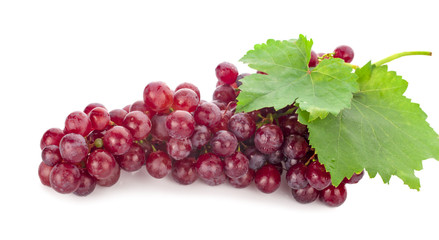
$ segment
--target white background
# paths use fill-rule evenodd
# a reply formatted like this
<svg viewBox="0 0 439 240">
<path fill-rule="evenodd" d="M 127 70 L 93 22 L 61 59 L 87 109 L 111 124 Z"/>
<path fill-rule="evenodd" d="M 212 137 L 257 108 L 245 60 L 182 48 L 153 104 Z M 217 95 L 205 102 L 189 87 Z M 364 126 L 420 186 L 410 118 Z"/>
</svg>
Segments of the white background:
<svg viewBox="0 0 439 240">
<path fill-rule="evenodd" d="M 388 66 L 410 82 L 406 95 L 418 103 L 429 116 L 428 121 L 435 130 L 439 131 L 438 91 L 439 81 L 436 72 L 439 62 L 438 9 L 432 5 L 436 1 L 299 1 L 164 1 L 14 1 L 0 2 L 0 87 L 1 121 L 0 144 L 1 152 L 0 239 L 92 239 L 296 239 L 300 237 L 328 239 L 395 239 L 399 237 L 425 239 L 432 234 L 437 235 L 439 163 L 432 159 L 424 161 L 424 170 L 417 173 L 421 180 L 421 192 L 411 190 L 395 177 L 391 179 L 390 185 L 383 184 L 380 178 L 364 179 L 357 185 L 348 185 L 348 199 L 340 208 L 330 208 L 318 203 L 303 205 L 294 201 L 285 185 L 271 195 L 260 193 L 254 186 L 244 189 L 235 189 L 226 184 L 212 188 L 198 181 L 190 186 L 177 185 L 170 177 L 160 180 L 149 177 L 144 169 L 134 174 L 123 173 L 119 182 L 111 188 L 98 187 L 94 193 L 84 199 L 73 195 L 62 195 L 41 184 L 36 171 L 41 160 L 39 144 L 42 134 L 51 127 L 63 128 L 65 117 L 71 112 L 82 109 L 90 102 L 102 102 L 108 109 L 121 108 L 142 98 L 143 89 L 148 82 L 160 80 L 168 83 L 171 88 L 184 81 L 195 83 L 200 89 L 203 99 L 210 100 L 216 83 L 214 69 L 219 62 L 226 61 L 236 63 L 242 73 L 251 70 L 237 61 L 255 44 L 264 42 L 267 38 L 282 39 L 297 38 L 301 32 L 314 40 L 314 49 L 318 52 L 328 52 L 342 44 L 350 45 L 355 51 L 354 64 L 363 65 L 369 60 L 376 61 L 400 51 L 425 50 L 434 52 L 432 57 L 418 56 L 408 57 L 391 62 Z"/>
</svg>

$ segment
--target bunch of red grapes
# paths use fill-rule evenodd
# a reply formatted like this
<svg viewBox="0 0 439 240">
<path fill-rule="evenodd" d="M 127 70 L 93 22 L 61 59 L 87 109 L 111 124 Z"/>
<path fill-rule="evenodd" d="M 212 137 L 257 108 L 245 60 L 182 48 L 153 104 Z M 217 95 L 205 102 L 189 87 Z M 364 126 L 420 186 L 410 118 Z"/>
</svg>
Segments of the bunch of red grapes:
<svg viewBox="0 0 439 240">
<path fill-rule="evenodd" d="M 182 83 L 173 91 L 163 82 L 151 82 L 144 88 L 143 99 L 123 108 L 109 111 L 100 103 L 91 103 L 82 111 L 73 112 L 66 117 L 64 129 L 52 128 L 45 132 L 41 140 L 42 160 L 38 172 L 42 183 L 63 194 L 73 193 L 79 196 L 85 196 L 93 192 L 96 185 L 107 187 L 114 185 L 119 179 L 121 170 L 133 172 L 145 169 L 153 178 L 163 178 L 170 174 L 175 181 L 185 186 L 199 179 L 209 185 L 214 186 L 227 182 L 235 188 L 244 188 L 253 183 L 262 193 L 272 193 L 280 187 L 282 177 L 291 189 L 293 198 L 302 203 L 309 203 L 318 199 L 330 206 L 340 206 L 347 197 L 345 183 L 358 183 L 362 176 L 363 172 L 343 181 L 337 188 L 332 185 L 330 175 L 319 161 L 313 149 L 309 144 L 307 127 L 298 121 L 294 104 L 276 111 L 272 108 L 266 108 L 247 113 L 235 112 L 240 80 L 248 74 L 239 74 L 237 69 L 232 63 L 222 62 L 215 69 L 218 82 L 211 102 L 200 100 L 200 90 L 191 83 Z M 348 62 L 352 61 L 353 52 L 350 47 L 340 46 L 331 54 L 325 54 L 319 58 L 338 57 Z M 309 66 L 314 67 L 320 62 L 316 53 L 312 52 Z"/>
</svg>

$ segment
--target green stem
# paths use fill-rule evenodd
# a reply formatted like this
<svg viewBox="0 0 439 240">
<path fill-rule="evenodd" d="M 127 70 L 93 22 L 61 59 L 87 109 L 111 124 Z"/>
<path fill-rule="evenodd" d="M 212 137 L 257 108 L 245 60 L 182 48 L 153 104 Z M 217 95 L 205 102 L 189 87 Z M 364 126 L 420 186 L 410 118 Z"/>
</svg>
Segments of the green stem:
<svg viewBox="0 0 439 240">
<path fill-rule="evenodd" d="M 417 55 L 424 55 L 431 56 L 432 54 L 432 52 L 424 51 L 409 51 L 407 52 L 403 52 L 392 55 L 374 63 L 374 65 L 379 66 L 383 65 L 383 64 L 387 63 L 396 59 L 404 56 Z"/>
</svg>

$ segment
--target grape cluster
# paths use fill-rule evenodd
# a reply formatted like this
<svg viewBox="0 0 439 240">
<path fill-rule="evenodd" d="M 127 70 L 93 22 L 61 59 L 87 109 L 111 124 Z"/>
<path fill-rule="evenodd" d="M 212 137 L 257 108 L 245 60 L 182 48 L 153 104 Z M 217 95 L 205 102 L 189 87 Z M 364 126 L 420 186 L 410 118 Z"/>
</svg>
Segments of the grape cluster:
<svg viewBox="0 0 439 240">
<path fill-rule="evenodd" d="M 170 174 L 175 181 L 185 186 L 199 179 L 209 185 L 214 186 L 227 182 L 235 188 L 245 188 L 254 182 L 257 188 L 264 193 L 272 193 L 280 187 L 283 175 L 286 183 L 291 189 L 292 195 L 299 203 L 310 203 L 318 198 L 330 206 L 338 206 L 346 200 L 346 183 L 356 183 L 362 178 L 363 172 L 346 179 L 336 188 L 331 183 L 331 177 L 309 144 L 307 127 L 299 122 L 294 103 L 282 109 L 266 108 L 247 113 L 235 111 L 242 78 L 250 74 L 239 74 L 237 69 L 232 63 L 224 62 L 219 64 L 215 70 L 218 81 L 211 102 L 200 100 L 200 90 L 191 83 L 181 83 L 174 91 L 164 82 L 151 82 L 144 88 L 143 99 L 123 108 L 109 111 L 100 103 L 91 103 L 82 111 L 74 111 L 66 117 L 64 129 L 52 128 L 45 132 L 41 140 L 42 159 L 38 172 L 42 183 L 63 194 L 72 193 L 83 197 L 94 191 L 96 185 L 107 187 L 114 185 L 119 179 L 121 171 L 135 172 L 144 168 L 153 178 L 163 178 Z M 314 68 L 322 58 L 337 57 L 349 62 L 353 60 L 353 49 L 342 45 L 331 54 L 325 54 L 319 57 L 313 50 L 309 66 Z M 261 71 L 255 74 L 266 74 Z"/>
</svg>

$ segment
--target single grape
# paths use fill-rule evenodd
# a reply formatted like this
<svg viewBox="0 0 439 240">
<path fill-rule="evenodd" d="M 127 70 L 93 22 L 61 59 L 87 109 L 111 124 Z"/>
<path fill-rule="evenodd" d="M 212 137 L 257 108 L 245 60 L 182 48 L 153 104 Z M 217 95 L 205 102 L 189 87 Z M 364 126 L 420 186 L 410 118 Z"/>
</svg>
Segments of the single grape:
<svg viewBox="0 0 439 240">
<path fill-rule="evenodd" d="M 157 178 L 162 178 L 169 174 L 172 168 L 172 161 L 170 157 L 166 153 L 159 150 L 158 151 L 152 152 L 148 157 L 146 161 L 146 168 L 148 172 L 152 177 Z"/>
<path fill-rule="evenodd" d="M 212 133 L 211 132 L 206 126 L 202 125 L 196 125 L 194 131 L 194 132 L 191 138 L 191 141 L 193 149 L 200 149 L 208 143 L 212 137 Z"/>
<path fill-rule="evenodd" d="M 319 195 L 319 191 L 312 187 L 312 186 L 309 185 L 305 187 L 300 189 L 292 189 L 292 195 L 297 202 L 302 203 L 304 204 L 313 202 L 317 199 Z"/>
<path fill-rule="evenodd" d="M 133 137 L 129 130 L 127 128 L 120 126 L 115 126 L 105 132 L 104 136 L 103 141 L 105 149 L 109 151 L 112 154 L 117 155 L 121 155 L 127 152 L 131 146 L 133 141 Z"/>
<path fill-rule="evenodd" d="M 345 177 L 342 182 L 343 183 L 351 184 L 355 184 L 357 183 L 363 178 L 364 174 L 364 170 L 359 173 L 355 173 L 351 176 L 352 177 L 348 179 Z"/>
<path fill-rule="evenodd" d="M 166 128 L 170 137 L 179 139 L 183 139 L 190 138 L 194 132 L 195 128 L 195 122 L 194 118 L 189 112 L 180 110 L 177 110 L 168 115 L 165 124 Z"/>
<path fill-rule="evenodd" d="M 230 119 L 230 118 L 233 114 L 233 113 L 229 111 L 221 110 L 221 120 L 214 126 L 211 129 L 212 132 L 217 132 L 223 130 L 228 130 L 228 123 Z"/>
<path fill-rule="evenodd" d="M 193 84 L 191 83 L 185 82 L 180 84 L 176 87 L 175 92 L 176 92 L 181 89 L 189 89 L 193 90 L 197 95 L 199 100 L 200 98 L 201 100 L 200 92 L 198 88 L 199 87 L 197 87 Z"/>
<path fill-rule="evenodd" d="M 130 131 L 135 141 L 136 140 L 141 140 L 147 137 L 150 132 L 152 128 L 152 124 L 149 118 L 145 113 L 138 111 L 132 111 L 127 114 L 124 119 L 122 125 Z"/>
<path fill-rule="evenodd" d="M 236 152 L 231 155 L 227 157 L 224 158 L 224 171 L 226 175 L 227 176 L 231 178 L 237 178 L 242 176 L 248 171 L 249 167 L 249 162 L 248 158 L 242 153 L 240 152 Z"/>
<path fill-rule="evenodd" d="M 120 172 L 121 172 L 120 168 L 118 164 L 117 163 L 114 169 L 113 167 L 113 170 L 109 176 L 107 178 L 103 179 L 96 179 L 96 184 L 103 187 L 108 187 L 112 186 L 117 183 L 120 178 Z"/>
<path fill-rule="evenodd" d="M 284 135 L 285 136 L 292 135 L 290 134 L 295 134 L 303 136 L 307 134 L 308 130 L 306 125 L 302 124 L 298 121 L 297 116 L 293 114 L 294 115 L 288 115 L 282 116 L 278 118 L 280 128 L 281 128 Z"/>
<path fill-rule="evenodd" d="M 221 157 L 225 157 L 229 156 L 234 153 L 238 145 L 238 141 L 236 137 L 233 133 L 230 132 L 225 130 L 221 130 L 221 131 L 216 132 L 212 139 L 210 143 L 211 149 L 212 152 Z"/>
<path fill-rule="evenodd" d="M 196 181 L 198 177 L 197 174 L 194 164 L 196 159 L 192 158 L 186 158 L 179 161 L 175 161 L 173 164 L 172 169 L 172 176 L 175 181 L 183 185 L 187 185 L 191 184 Z"/>
<path fill-rule="evenodd" d="M 49 145 L 44 148 L 42 152 L 42 159 L 45 164 L 49 166 L 54 166 L 58 163 L 61 162 L 62 158 L 59 149 L 59 147 L 55 145 Z"/>
<path fill-rule="evenodd" d="M 254 139 L 256 148 L 262 153 L 267 154 L 273 153 L 281 147 L 284 139 L 282 132 L 282 131 L 279 126 L 278 126 L 274 124 L 265 124 L 256 131 Z"/>
<path fill-rule="evenodd" d="M 104 130 L 110 123 L 110 116 L 106 109 L 101 107 L 95 107 L 90 111 L 88 115 L 91 122 L 91 127 L 96 130 Z"/>
<path fill-rule="evenodd" d="M 245 156 L 246 155 L 249 160 L 249 168 L 254 170 L 256 171 L 257 170 L 266 164 L 267 160 L 267 156 L 258 151 L 255 147 L 248 147 L 244 152 Z"/>
<path fill-rule="evenodd" d="M 127 112 L 139 111 L 147 115 L 150 120 L 156 113 L 147 107 L 143 100 L 140 100 L 135 102 L 131 105 L 130 104 L 129 111 Z"/>
<path fill-rule="evenodd" d="M 216 155 L 213 153 L 206 153 L 199 156 L 196 163 L 195 164 L 195 168 L 199 177 L 204 180 L 213 180 L 216 178 L 220 178 L 223 173 L 224 166 L 224 162 Z"/>
<path fill-rule="evenodd" d="M 337 187 L 331 185 L 321 191 L 319 195 L 320 196 L 320 200 L 327 205 L 333 207 L 337 207 L 344 203 L 347 197 L 347 193 L 346 188 L 344 184 L 341 184 Z"/>
<path fill-rule="evenodd" d="M 191 152 L 192 148 L 192 144 L 190 140 L 191 139 L 179 139 L 171 138 L 167 143 L 167 152 L 169 156 L 176 160 L 180 160 L 185 158 L 188 157 Z"/>
<path fill-rule="evenodd" d="M 204 102 L 199 105 L 194 114 L 194 118 L 197 124 L 202 125 L 204 125 L 210 128 L 218 124 L 221 119 L 221 111 L 218 106 L 212 103 L 208 102 Z"/>
<path fill-rule="evenodd" d="M 166 127 L 166 120 L 168 115 L 156 115 L 152 117 L 151 121 L 152 125 L 151 134 L 156 138 L 159 140 L 163 141 L 167 141 L 170 137 L 168 133 L 168 131 Z"/>
<path fill-rule="evenodd" d="M 320 191 L 327 187 L 331 184 L 331 178 L 330 173 L 326 171 L 324 165 L 317 161 L 315 161 L 310 163 L 307 167 L 305 175 L 306 179 L 311 186 L 316 189 Z"/>
<path fill-rule="evenodd" d="M 40 142 L 40 147 L 42 151 L 46 146 L 50 145 L 54 145 L 58 146 L 62 138 L 65 134 L 62 129 L 56 128 L 51 128 L 44 133 Z"/>
<path fill-rule="evenodd" d="M 77 190 L 79 186 L 80 182 L 81 176 L 80 170 L 74 165 L 69 163 L 60 163 L 55 165 L 50 173 L 50 184 L 53 189 L 58 192 L 64 194 L 71 193 Z"/>
<path fill-rule="evenodd" d="M 243 74 L 239 74 L 236 80 L 237 87 L 241 86 L 242 85 L 242 81 L 240 80 L 242 79 L 246 76 L 252 75 L 248 73 L 241 73 Z"/>
<path fill-rule="evenodd" d="M 89 155 L 88 160 L 87 158 L 86 164 L 87 170 L 89 174 L 98 179 L 105 179 L 109 177 L 112 173 L 117 164 L 115 159 L 113 155 L 109 152 L 107 150 L 101 149 L 97 149 Z"/>
<path fill-rule="evenodd" d="M 125 110 L 126 112 L 130 112 L 130 109 L 131 105 L 127 105 L 122 109 Z"/>
<path fill-rule="evenodd" d="M 232 64 L 228 62 L 222 62 L 216 67 L 215 71 L 217 79 L 227 84 L 231 84 L 235 82 L 238 75 L 238 71 L 235 65 Z"/>
<path fill-rule="evenodd" d="M 258 189 L 264 193 L 271 193 L 275 191 L 279 188 L 281 180 L 281 176 L 278 170 L 273 165 L 269 164 L 267 164 L 256 171 L 254 180 L 256 185 Z"/>
<path fill-rule="evenodd" d="M 289 135 L 285 140 L 282 150 L 284 155 L 285 156 L 289 159 L 299 159 L 304 157 L 308 151 L 309 149 L 309 145 L 305 138 L 301 136 L 297 135 Z"/>
<path fill-rule="evenodd" d="M 194 112 L 199 104 L 200 100 L 197 94 L 192 90 L 187 88 L 183 88 L 175 92 L 174 97 L 172 108 L 175 110 L 181 110 L 189 112 Z"/>
<path fill-rule="evenodd" d="M 88 154 L 89 150 L 89 149 L 84 137 L 78 134 L 72 133 L 68 134 L 66 134 L 61 140 L 59 146 L 60 155 L 64 161 L 72 163 L 78 163 L 85 159 Z"/>
<path fill-rule="evenodd" d="M 245 113 L 237 113 L 232 116 L 228 122 L 228 128 L 231 132 L 235 134 L 235 135 L 239 141 L 243 141 L 253 136 L 256 130 L 256 124 L 249 114 Z"/>
<path fill-rule="evenodd" d="M 240 176 L 242 177 L 234 178 L 229 178 L 229 182 L 233 187 L 238 188 L 244 188 L 250 185 L 252 182 L 254 178 L 255 173 L 254 170 L 250 169 L 249 168 L 245 175 Z"/>
<path fill-rule="evenodd" d="M 267 155 L 267 159 L 269 163 L 274 165 L 285 161 L 285 157 L 282 151 L 282 150 L 279 149 L 274 152 Z"/>
<path fill-rule="evenodd" d="M 232 101 L 236 100 L 236 94 L 234 88 L 233 88 L 229 85 L 225 84 L 227 85 L 222 85 L 216 88 L 213 94 L 213 100 L 217 100 L 226 103 L 226 104 Z"/>
<path fill-rule="evenodd" d="M 110 120 L 116 124 L 117 125 L 122 125 L 124 119 L 128 112 L 122 109 L 115 109 L 109 112 L 110 117 Z"/>
<path fill-rule="evenodd" d="M 351 63 L 354 57 L 354 52 L 352 48 L 348 46 L 344 45 L 340 45 L 342 46 L 338 46 L 334 51 L 334 53 L 333 57 L 335 58 L 339 58 L 343 59 L 346 63 Z"/>
<path fill-rule="evenodd" d="M 130 148 L 125 154 L 115 157 L 120 167 L 124 170 L 129 172 L 133 172 L 139 170 L 145 164 L 146 160 L 145 156 L 146 156 L 145 152 L 143 148 L 137 144 L 133 144 Z"/>
<path fill-rule="evenodd" d="M 308 66 L 309 67 L 316 67 L 318 64 L 318 57 L 316 53 L 317 52 L 311 51 L 310 60 Z"/>
<path fill-rule="evenodd" d="M 290 188 L 295 189 L 300 189 L 305 188 L 308 184 L 305 175 L 307 167 L 302 163 L 298 163 L 290 167 L 286 174 L 286 178 L 287 184 Z"/>
<path fill-rule="evenodd" d="M 77 112 L 73 112 L 68 115 L 65 121 L 65 128 L 64 132 L 67 134 L 70 133 L 74 133 L 79 134 L 83 136 L 87 136 L 91 131 L 92 129 L 91 122 L 89 118 L 84 112 L 76 111 Z"/>
<path fill-rule="evenodd" d="M 153 111 L 158 112 L 162 112 L 169 109 L 172 105 L 173 101 L 173 91 L 163 82 L 158 81 L 156 82 L 152 82 L 150 83 L 145 87 L 143 95 L 146 106 Z"/>
<path fill-rule="evenodd" d="M 48 165 L 43 162 L 41 162 L 38 169 L 38 173 L 41 183 L 46 186 L 51 186 L 50 183 L 50 173 L 53 168 L 53 167 Z"/>
<path fill-rule="evenodd" d="M 208 185 L 211 186 L 215 186 L 225 183 L 227 180 L 227 178 L 223 171 L 218 177 L 211 179 L 206 179 L 202 178 L 200 179 Z"/>
<path fill-rule="evenodd" d="M 96 179 L 94 178 L 89 174 L 85 171 L 81 171 L 81 175 L 80 182 L 78 189 L 75 191 L 73 193 L 78 196 L 86 196 L 93 192 L 96 186 Z"/>
<path fill-rule="evenodd" d="M 92 103 L 88 104 L 85 108 L 83 112 L 87 115 L 95 108 L 98 107 L 102 107 L 100 108 L 106 109 L 104 105 L 100 103 Z"/>
</svg>

